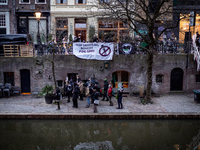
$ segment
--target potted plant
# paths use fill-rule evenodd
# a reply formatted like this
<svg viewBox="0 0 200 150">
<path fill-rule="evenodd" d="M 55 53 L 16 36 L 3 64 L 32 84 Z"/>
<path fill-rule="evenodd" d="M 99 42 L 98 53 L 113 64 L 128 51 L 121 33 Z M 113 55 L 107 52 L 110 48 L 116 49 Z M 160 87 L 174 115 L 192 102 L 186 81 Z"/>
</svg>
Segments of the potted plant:
<svg viewBox="0 0 200 150">
<path fill-rule="evenodd" d="M 51 104 L 53 100 L 54 95 L 53 94 L 54 89 L 52 85 L 47 85 L 41 89 L 40 95 L 45 97 L 45 101 L 47 104 Z"/>
</svg>

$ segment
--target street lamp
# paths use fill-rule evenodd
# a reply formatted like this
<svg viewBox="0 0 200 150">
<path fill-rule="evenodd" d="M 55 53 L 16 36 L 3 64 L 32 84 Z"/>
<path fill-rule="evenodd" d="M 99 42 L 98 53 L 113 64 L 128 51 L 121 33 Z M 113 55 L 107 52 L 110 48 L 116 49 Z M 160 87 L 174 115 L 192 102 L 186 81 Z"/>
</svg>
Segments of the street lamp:
<svg viewBox="0 0 200 150">
<path fill-rule="evenodd" d="M 41 44 L 42 46 L 40 35 L 39 28 L 39 24 L 41 16 L 41 12 L 40 11 L 36 11 L 38 12 L 35 12 L 35 15 L 38 22 L 38 27 L 37 40 L 38 48 L 37 48 L 40 53 L 41 53 Z"/>
</svg>

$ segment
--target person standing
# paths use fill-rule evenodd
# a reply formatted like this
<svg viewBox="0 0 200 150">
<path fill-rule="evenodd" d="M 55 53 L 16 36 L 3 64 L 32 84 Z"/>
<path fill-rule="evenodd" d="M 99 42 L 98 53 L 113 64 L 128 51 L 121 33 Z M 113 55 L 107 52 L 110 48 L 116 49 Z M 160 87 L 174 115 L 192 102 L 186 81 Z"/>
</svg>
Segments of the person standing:
<svg viewBox="0 0 200 150">
<path fill-rule="evenodd" d="M 117 94 L 118 94 L 117 100 L 118 102 L 118 108 L 116 109 L 123 109 L 122 99 L 123 89 L 123 83 L 122 85 L 119 89 Z"/>
<path fill-rule="evenodd" d="M 77 100 L 79 96 L 80 90 L 80 89 L 77 83 L 76 82 L 74 86 L 73 97 L 73 106 L 71 107 L 78 108 L 78 104 Z"/>
<path fill-rule="evenodd" d="M 67 45 L 68 38 L 66 34 L 62 40 L 63 47 L 62 48 L 62 54 L 68 54 Z"/>
<path fill-rule="evenodd" d="M 94 113 L 95 113 L 99 112 L 97 111 L 97 107 L 99 104 L 99 98 L 98 97 L 100 94 L 97 90 L 96 88 L 93 89 L 94 101 L 94 108 L 93 106 Z"/>
<path fill-rule="evenodd" d="M 111 99 L 112 97 L 112 92 L 113 94 L 112 89 L 113 89 L 111 85 L 109 85 L 108 93 L 109 103 L 110 101 L 110 106 L 113 106 L 113 103 Z"/>
<path fill-rule="evenodd" d="M 105 99 L 105 97 L 107 102 L 108 100 L 107 94 L 108 90 L 108 83 L 106 77 L 104 80 L 104 92 L 102 101 L 106 100 Z"/>
<path fill-rule="evenodd" d="M 65 93 L 65 94 L 68 98 L 67 104 L 68 103 L 70 102 L 70 98 L 72 94 L 73 88 L 72 84 L 67 82 L 67 84 L 66 84 L 64 89 Z"/>
<path fill-rule="evenodd" d="M 82 81 L 79 81 L 80 95 L 79 93 L 80 97 L 80 100 L 84 101 L 83 100 L 83 92 L 84 88 L 83 83 Z"/>
<path fill-rule="evenodd" d="M 91 95 L 93 92 L 91 85 L 92 84 L 89 84 L 86 89 L 86 91 L 87 103 L 86 108 L 89 108 L 90 104 L 90 99 Z"/>
<path fill-rule="evenodd" d="M 80 75 L 76 75 L 76 82 L 78 85 L 81 80 L 82 79 L 78 76 Z"/>
</svg>

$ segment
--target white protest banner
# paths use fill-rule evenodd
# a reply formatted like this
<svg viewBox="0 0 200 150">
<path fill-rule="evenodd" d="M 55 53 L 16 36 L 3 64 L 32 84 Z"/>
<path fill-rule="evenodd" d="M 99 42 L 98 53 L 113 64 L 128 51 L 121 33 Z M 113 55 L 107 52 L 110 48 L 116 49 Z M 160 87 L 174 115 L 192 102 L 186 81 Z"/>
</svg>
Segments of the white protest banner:
<svg viewBox="0 0 200 150">
<path fill-rule="evenodd" d="M 113 43 L 83 43 L 79 42 L 81 43 L 73 43 L 73 54 L 77 57 L 83 59 L 87 59 L 104 60 L 112 60 L 113 57 L 114 45 Z"/>
</svg>

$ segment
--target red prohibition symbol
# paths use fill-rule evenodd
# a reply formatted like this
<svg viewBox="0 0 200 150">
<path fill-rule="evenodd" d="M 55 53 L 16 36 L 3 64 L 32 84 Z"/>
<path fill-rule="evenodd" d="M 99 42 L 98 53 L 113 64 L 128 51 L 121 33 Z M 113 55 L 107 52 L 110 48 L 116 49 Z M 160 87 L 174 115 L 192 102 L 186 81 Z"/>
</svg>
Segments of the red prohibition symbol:
<svg viewBox="0 0 200 150">
<path fill-rule="evenodd" d="M 102 46 L 99 50 L 99 54 L 102 56 L 108 56 L 111 52 L 111 51 L 110 47 L 106 46 Z"/>
</svg>

